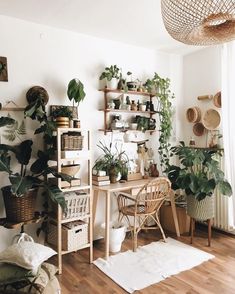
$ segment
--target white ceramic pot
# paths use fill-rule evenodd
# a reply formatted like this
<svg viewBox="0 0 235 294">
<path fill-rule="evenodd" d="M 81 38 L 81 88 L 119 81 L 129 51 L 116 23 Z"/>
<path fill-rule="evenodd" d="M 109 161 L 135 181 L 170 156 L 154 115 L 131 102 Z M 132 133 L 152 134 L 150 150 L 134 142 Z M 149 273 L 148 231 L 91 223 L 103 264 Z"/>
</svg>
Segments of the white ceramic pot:
<svg viewBox="0 0 235 294">
<path fill-rule="evenodd" d="M 110 81 L 106 80 L 106 84 L 107 88 L 112 89 L 117 89 L 118 83 L 119 80 L 116 78 L 112 78 Z"/>
<path fill-rule="evenodd" d="M 126 233 L 126 228 L 124 224 L 120 224 L 114 222 L 110 224 L 110 229 L 109 248 L 110 252 L 115 253 L 120 251 L 121 249 L 122 242 L 124 241 Z M 105 233 L 105 226 L 104 222 L 101 226 L 101 233 L 104 237 Z"/>
</svg>

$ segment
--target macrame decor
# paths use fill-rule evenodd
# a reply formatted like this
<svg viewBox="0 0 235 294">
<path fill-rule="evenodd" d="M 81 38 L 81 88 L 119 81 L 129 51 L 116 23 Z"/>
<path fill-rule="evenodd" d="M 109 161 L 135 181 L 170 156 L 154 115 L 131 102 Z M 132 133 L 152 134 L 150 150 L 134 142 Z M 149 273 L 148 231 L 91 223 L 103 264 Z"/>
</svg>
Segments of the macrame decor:
<svg viewBox="0 0 235 294">
<path fill-rule="evenodd" d="M 235 39 L 235 0 L 161 0 L 161 6 L 163 19 L 165 27 L 169 34 L 175 39 L 186 44 L 193 45 L 212 45 L 227 42 Z"/>
</svg>

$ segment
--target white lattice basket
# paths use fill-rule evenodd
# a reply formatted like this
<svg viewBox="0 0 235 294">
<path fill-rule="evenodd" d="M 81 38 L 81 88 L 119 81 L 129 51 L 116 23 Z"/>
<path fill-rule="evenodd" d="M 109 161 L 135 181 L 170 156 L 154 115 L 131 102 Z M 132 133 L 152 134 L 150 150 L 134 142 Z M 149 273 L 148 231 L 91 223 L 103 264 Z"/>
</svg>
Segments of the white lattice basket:
<svg viewBox="0 0 235 294">
<path fill-rule="evenodd" d="M 87 194 L 82 195 L 75 192 L 71 192 L 69 193 L 65 193 L 64 195 L 67 207 L 67 209 L 63 214 L 62 218 L 65 219 L 76 218 L 85 217 L 89 212 L 89 202 L 90 196 Z"/>
<path fill-rule="evenodd" d="M 70 222 L 62 225 L 62 250 L 68 251 L 77 250 L 84 245 L 88 244 L 88 224 L 80 220 L 72 222 Z M 52 245 L 57 246 L 57 238 L 58 234 L 57 229 L 57 224 L 50 220 L 48 229 L 47 242 Z"/>
</svg>

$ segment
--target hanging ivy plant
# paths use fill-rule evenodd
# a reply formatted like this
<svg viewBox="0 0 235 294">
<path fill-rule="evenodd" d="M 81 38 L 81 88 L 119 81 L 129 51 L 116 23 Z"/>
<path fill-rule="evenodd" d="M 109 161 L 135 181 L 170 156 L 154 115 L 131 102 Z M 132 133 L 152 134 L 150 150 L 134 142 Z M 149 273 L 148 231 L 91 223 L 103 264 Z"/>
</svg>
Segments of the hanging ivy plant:
<svg viewBox="0 0 235 294">
<path fill-rule="evenodd" d="M 169 167 L 170 153 L 170 148 L 171 146 L 169 142 L 171 136 L 172 126 L 172 116 L 173 112 L 171 99 L 173 99 L 174 95 L 170 89 L 170 79 L 168 78 L 165 79 L 160 77 L 156 72 L 153 78 L 146 81 L 145 86 L 152 95 L 153 93 L 159 98 L 159 104 L 158 108 L 159 114 L 160 127 L 159 132 L 160 130 L 159 141 L 159 146 L 158 150 L 160 158 L 160 164 L 163 172 L 166 173 Z"/>
</svg>

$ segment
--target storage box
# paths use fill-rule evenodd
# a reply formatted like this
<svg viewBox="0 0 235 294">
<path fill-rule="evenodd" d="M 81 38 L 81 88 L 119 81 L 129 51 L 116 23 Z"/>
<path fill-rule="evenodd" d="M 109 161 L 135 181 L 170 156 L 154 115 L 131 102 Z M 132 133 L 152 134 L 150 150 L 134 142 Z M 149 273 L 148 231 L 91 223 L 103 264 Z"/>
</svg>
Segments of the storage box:
<svg viewBox="0 0 235 294">
<path fill-rule="evenodd" d="M 176 232 L 173 218 L 171 205 L 169 206 L 164 205 L 161 207 L 160 214 L 161 224 L 163 228 L 171 232 Z M 186 213 L 186 209 L 181 207 L 176 207 L 176 209 L 179 225 L 180 234 L 186 233 L 189 232 L 190 226 L 190 218 Z"/>
<path fill-rule="evenodd" d="M 62 217 L 63 220 L 66 219 L 80 218 L 85 217 L 89 214 L 89 210 L 90 206 L 89 207 L 90 199 L 90 195 L 85 192 L 84 193 L 82 189 L 81 191 L 73 192 L 68 192 L 64 193 L 64 196 L 66 204 L 67 209 L 63 212 Z M 58 205 L 57 203 L 51 201 L 50 204 L 51 208 L 53 212 L 53 215 L 56 219 L 58 210 L 57 211 Z"/>
<path fill-rule="evenodd" d="M 132 174 L 128 174 L 127 177 L 127 181 L 138 180 L 142 179 L 143 177 L 141 173 L 130 173 Z"/>
<path fill-rule="evenodd" d="M 72 222 L 70 222 L 62 225 L 62 250 L 66 251 L 70 251 L 77 250 L 82 246 L 86 244 L 88 244 L 88 224 L 80 220 Z M 57 224 L 50 220 L 48 229 L 47 242 L 52 245 L 57 246 Z"/>
</svg>

